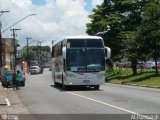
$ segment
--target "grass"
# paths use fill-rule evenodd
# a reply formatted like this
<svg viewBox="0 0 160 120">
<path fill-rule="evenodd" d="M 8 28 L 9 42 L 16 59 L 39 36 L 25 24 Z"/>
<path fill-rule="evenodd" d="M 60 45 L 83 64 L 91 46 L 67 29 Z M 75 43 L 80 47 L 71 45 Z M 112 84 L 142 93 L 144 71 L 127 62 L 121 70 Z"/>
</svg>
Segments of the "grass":
<svg viewBox="0 0 160 120">
<path fill-rule="evenodd" d="M 132 70 L 129 68 L 125 68 L 121 69 L 114 69 L 114 74 L 113 71 L 109 70 L 106 71 L 106 82 L 118 83 L 123 84 L 127 84 L 131 85 L 135 84 L 139 85 L 143 85 L 152 86 L 150 87 L 156 86 L 160 87 L 160 74 L 158 75 L 156 75 L 155 70 L 138 70 L 138 74 L 133 76 L 132 74 Z"/>
</svg>

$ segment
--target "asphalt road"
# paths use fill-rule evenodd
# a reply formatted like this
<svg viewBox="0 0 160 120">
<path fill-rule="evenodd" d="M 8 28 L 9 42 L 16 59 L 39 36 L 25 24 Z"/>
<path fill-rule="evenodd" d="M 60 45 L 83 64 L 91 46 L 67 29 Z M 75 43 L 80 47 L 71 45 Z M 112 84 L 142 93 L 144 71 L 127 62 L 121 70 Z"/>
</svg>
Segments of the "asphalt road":
<svg viewBox="0 0 160 120">
<path fill-rule="evenodd" d="M 106 118 L 111 119 L 124 119 L 126 116 L 126 119 L 141 119 L 132 115 L 145 115 L 141 117 L 146 117 L 146 114 L 153 114 L 148 117 L 150 118 L 154 117 L 155 119 L 160 118 L 160 111 L 160 89 L 147 88 L 143 87 L 128 86 L 112 84 L 108 84 L 102 85 L 98 91 L 92 89 L 86 88 L 73 88 L 66 91 L 62 91 L 60 87 L 55 87 L 51 77 L 51 72 L 48 71 L 48 69 L 45 69 L 43 74 L 31 75 L 27 76 L 26 86 L 22 88 L 17 93 L 18 97 L 21 102 L 29 112 L 30 114 L 34 114 L 37 118 L 40 117 L 40 119 L 47 119 L 42 117 L 42 115 L 45 116 L 45 115 L 53 119 L 53 114 L 55 119 L 60 119 L 60 114 L 62 119 L 66 119 L 66 115 L 72 115 L 67 117 L 69 119 L 86 119 L 87 117 L 91 119 L 102 119 Z M 100 118 L 96 118 L 97 115 Z M 64 115 L 64 117 L 61 116 Z"/>
</svg>

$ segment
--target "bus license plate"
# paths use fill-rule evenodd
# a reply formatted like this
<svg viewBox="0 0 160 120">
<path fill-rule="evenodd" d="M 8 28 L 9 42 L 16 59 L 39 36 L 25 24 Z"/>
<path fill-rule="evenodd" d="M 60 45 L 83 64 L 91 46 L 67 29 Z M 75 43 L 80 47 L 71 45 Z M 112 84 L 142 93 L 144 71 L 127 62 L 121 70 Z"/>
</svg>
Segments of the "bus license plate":
<svg viewBox="0 0 160 120">
<path fill-rule="evenodd" d="M 90 80 L 83 80 L 83 83 L 90 83 Z"/>
</svg>

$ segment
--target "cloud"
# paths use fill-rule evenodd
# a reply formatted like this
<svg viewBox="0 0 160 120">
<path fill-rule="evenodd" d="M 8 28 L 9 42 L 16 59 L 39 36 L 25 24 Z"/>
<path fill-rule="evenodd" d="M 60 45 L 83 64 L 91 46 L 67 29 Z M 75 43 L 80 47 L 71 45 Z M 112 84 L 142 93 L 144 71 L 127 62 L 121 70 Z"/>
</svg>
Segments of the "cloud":
<svg viewBox="0 0 160 120">
<path fill-rule="evenodd" d="M 28 36 L 33 38 L 29 41 L 36 40 L 56 40 L 64 36 L 69 35 L 77 35 L 86 34 L 86 25 L 89 21 L 88 15 L 91 14 L 85 9 L 86 1 L 87 0 L 46 0 L 44 5 L 36 4 L 32 4 L 32 0 L 0 0 L 1 5 L 0 10 L 8 10 L 11 12 L 3 14 L 1 17 L 2 24 L 3 26 L 2 30 L 10 26 L 19 20 L 20 20 L 30 14 L 36 13 L 38 15 L 28 17 L 13 27 L 16 28 L 21 28 L 21 30 L 16 32 L 17 34 L 17 38 L 22 45 L 22 46 L 26 44 L 26 40 L 24 39 Z M 9 29 L 3 33 L 3 37 L 11 37 L 11 32 Z M 101 1 L 102 0 L 93 0 L 94 7 L 97 4 L 101 4 L 97 1 Z"/>
<path fill-rule="evenodd" d="M 97 6 L 95 5 L 100 5 L 105 1 L 103 0 L 93 0 L 92 2 L 92 6 L 95 7 Z"/>
</svg>

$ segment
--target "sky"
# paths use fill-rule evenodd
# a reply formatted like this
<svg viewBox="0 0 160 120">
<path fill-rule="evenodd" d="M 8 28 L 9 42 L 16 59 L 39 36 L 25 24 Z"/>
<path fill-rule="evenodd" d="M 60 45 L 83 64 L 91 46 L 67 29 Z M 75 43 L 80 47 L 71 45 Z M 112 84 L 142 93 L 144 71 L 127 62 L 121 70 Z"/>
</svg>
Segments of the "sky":
<svg viewBox="0 0 160 120">
<path fill-rule="evenodd" d="M 86 35 L 86 23 L 90 22 L 88 15 L 92 14 L 92 9 L 96 7 L 96 5 L 98 5 L 102 4 L 103 0 L 0 0 L 0 11 L 4 10 L 5 11 L 11 11 L 0 16 L 0 18 L 2 25 L 2 31 L 11 26 L 15 23 L 20 20 L 23 20 L 11 28 L 17 28 L 22 30 L 16 31 L 17 36 L 16 37 L 19 41 L 20 45 L 22 46 L 26 45 L 26 39 L 24 38 L 28 37 L 33 38 L 29 40 L 30 42 L 35 40 L 44 41 L 41 45 L 51 45 L 51 41 L 60 39 L 65 36 L 76 35 Z M 2 37 L 6 38 L 10 38 L 12 37 L 12 33 L 9 29 L 2 33 Z M 37 14 L 32 16 L 27 17 L 25 17 L 31 14 Z M 32 42 L 32 44 L 36 44 L 36 42 Z"/>
</svg>

